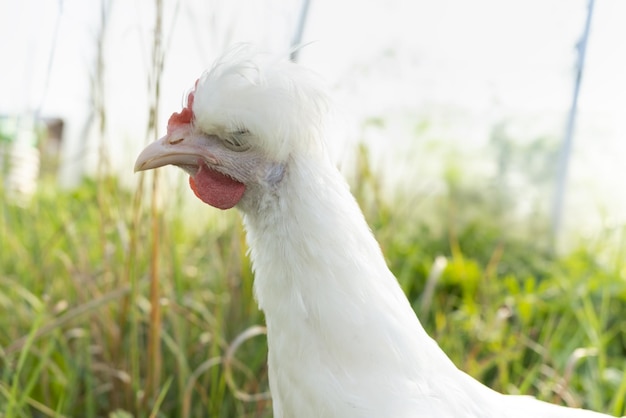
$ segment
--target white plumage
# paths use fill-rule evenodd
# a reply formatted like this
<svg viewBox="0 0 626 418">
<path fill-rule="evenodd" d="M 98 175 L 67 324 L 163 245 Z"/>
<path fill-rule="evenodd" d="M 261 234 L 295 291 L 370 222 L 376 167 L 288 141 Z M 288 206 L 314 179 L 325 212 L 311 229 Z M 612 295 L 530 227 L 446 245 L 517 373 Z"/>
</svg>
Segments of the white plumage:
<svg viewBox="0 0 626 418">
<path fill-rule="evenodd" d="M 599 418 L 607 415 L 548 404 L 529 397 L 503 395 L 489 389 L 456 368 L 436 343 L 427 335 L 390 270 L 347 185 L 325 151 L 328 102 L 317 78 L 296 64 L 255 55 L 240 46 L 226 55 L 199 79 L 183 111 L 171 116 L 166 136 L 146 148 L 138 158 L 135 170 L 145 170 L 173 163 L 187 171 L 196 196 L 221 210 L 236 206 L 242 212 L 255 273 L 255 292 L 260 307 L 265 313 L 268 332 L 270 385 L 275 418 L 338 417 L 453 418 L 466 417 Z"/>
</svg>

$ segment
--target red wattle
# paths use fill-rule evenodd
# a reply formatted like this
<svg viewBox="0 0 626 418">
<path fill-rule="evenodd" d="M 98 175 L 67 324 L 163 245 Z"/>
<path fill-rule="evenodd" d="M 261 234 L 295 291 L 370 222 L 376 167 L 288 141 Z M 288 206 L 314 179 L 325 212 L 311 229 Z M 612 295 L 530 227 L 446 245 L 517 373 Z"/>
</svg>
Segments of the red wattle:
<svg viewBox="0 0 626 418">
<path fill-rule="evenodd" d="M 194 176 L 190 176 L 189 181 L 190 186 L 196 196 L 204 202 L 212 206 L 223 210 L 232 208 L 239 202 L 245 191 L 245 185 L 217 171 L 210 168 L 205 164 L 201 164 Z"/>
</svg>

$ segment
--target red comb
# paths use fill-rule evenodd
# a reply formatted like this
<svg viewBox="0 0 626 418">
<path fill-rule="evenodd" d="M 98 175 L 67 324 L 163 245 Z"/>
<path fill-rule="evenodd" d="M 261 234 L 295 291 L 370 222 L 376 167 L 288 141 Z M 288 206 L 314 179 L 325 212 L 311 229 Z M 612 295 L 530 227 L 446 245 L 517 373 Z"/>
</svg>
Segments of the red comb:
<svg viewBox="0 0 626 418">
<path fill-rule="evenodd" d="M 168 121 L 167 130 L 168 134 L 172 132 L 176 128 L 182 125 L 191 123 L 193 119 L 193 111 L 192 109 L 194 100 L 195 90 L 198 84 L 198 80 L 197 79 L 193 89 L 188 95 L 187 99 L 187 103 L 180 113 L 174 112 L 170 117 Z"/>
</svg>

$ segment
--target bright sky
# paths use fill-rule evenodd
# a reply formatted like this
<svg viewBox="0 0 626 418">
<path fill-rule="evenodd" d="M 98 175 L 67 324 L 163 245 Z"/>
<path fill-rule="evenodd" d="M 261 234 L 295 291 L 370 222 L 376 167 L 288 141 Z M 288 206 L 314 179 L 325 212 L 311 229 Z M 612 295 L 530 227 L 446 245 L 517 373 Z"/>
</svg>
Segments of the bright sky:
<svg viewBox="0 0 626 418">
<path fill-rule="evenodd" d="M 312 0 L 303 42 L 314 42 L 302 50 L 301 62 L 326 76 L 354 127 L 365 117 L 384 116 L 392 120 L 382 133 L 368 134 L 354 128 L 349 137 L 365 137 L 382 160 L 396 158 L 390 150 L 402 148 L 414 138 L 414 128 L 393 120 L 397 115 L 431 117 L 432 109 L 444 109 L 445 135 L 461 147 L 484 144 L 493 124 L 513 114 L 540 121 L 527 128 L 559 134 L 572 97 L 575 44 L 582 33 L 588 0 L 475 0 L 471 2 L 459 0 Z M 93 165 L 93 154 L 82 149 L 85 122 L 89 116 L 89 78 L 93 69 L 100 14 L 100 0 L 27 0 L 0 2 L 0 45 L 5 60 L 0 73 L 0 115 L 40 110 L 44 116 L 60 116 L 67 120 L 65 181 L 76 177 L 79 171 Z M 612 205 L 612 217 L 626 218 L 626 202 L 614 204 L 616 190 L 626 190 L 626 47 L 626 2 L 622 0 L 597 0 L 580 100 L 580 127 L 576 139 L 572 173 L 574 185 L 587 185 L 594 194 L 594 205 Z M 184 1 L 164 0 L 165 29 L 168 48 L 163 81 L 160 121 L 179 108 L 183 94 L 223 47 L 235 41 L 251 41 L 272 52 L 286 51 L 298 20 L 300 3 L 277 0 L 190 0 Z M 109 143 L 118 171 L 126 175 L 136 152 L 146 140 L 147 80 L 154 15 L 153 0 L 112 0 L 105 40 L 105 80 Z M 588 193 L 571 197 L 574 206 L 590 201 Z M 405 164 L 420 164 L 418 158 Z"/>
</svg>

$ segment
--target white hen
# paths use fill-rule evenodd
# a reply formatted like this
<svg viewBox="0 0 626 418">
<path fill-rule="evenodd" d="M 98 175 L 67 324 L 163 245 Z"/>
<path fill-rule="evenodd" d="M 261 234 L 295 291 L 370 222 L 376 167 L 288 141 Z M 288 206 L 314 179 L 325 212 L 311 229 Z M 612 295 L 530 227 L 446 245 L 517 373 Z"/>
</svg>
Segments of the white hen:
<svg viewBox="0 0 626 418">
<path fill-rule="evenodd" d="M 222 57 L 211 70 L 202 75 L 182 112 L 171 115 L 166 136 L 146 148 L 137 159 L 135 170 L 146 170 L 173 163 L 190 173 L 190 183 L 198 198 L 222 210 L 235 206 L 242 211 L 255 273 L 255 291 L 259 306 L 265 312 L 268 333 L 270 386 L 275 418 L 337 417 L 452 418 L 466 417 L 599 418 L 607 415 L 548 404 L 529 397 L 505 396 L 487 388 L 458 369 L 426 333 L 389 268 L 344 179 L 331 162 L 325 148 L 327 100 L 318 80 L 308 71 L 290 62 L 264 59 L 238 48 Z"/>
</svg>

